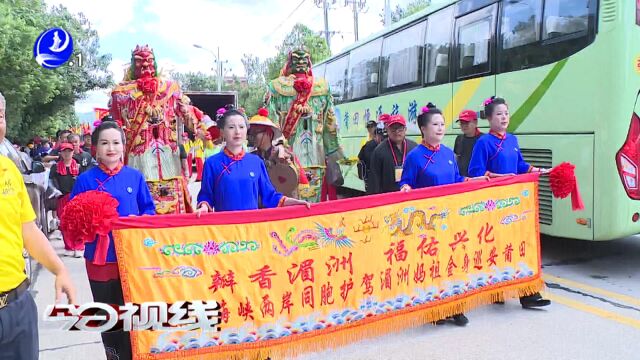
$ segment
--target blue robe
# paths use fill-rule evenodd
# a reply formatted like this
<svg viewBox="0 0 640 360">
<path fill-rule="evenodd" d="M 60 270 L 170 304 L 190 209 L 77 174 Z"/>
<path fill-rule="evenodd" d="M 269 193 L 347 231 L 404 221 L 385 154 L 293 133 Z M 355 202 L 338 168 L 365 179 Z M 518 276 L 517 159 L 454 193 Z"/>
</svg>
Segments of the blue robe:
<svg viewBox="0 0 640 360">
<path fill-rule="evenodd" d="M 441 145 L 438 151 L 434 151 L 421 144 L 416 147 L 408 154 L 403 167 L 403 171 L 400 186 L 408 185 L 413 189 L 463 182 L 466 179 L 460 175 L 454 152 L 448 147 Z"/>
<path fill-rule="evenodd" d="M 259 198 L 264 208 L 273 208 L 279 205 L 283 195 L 275 190 L 269 178 L 263 161 L 258 155 L 247 153 L 239 160 L 233 160 L 226 152 L 225 150 L 212 156 L 205 161 L 201 187 L 198 197 L 198 203 L 206 202 L 217 211 L 253 210 L 259 208 Z"/>
<path fill-rule="evenodd" d="M 140 172 L 127 166 L 123 166 L 119 173 L 109 179 L 109 176 L 99 167 L 94 167 L 81 174 L 77 179 L 72 191 L 70 195 L 70 199 L 84 192 L 94 190 L 100 190 L 105 191 L 112 195 L 119 203 L 117 210 L 120 216 L 141 215 L 155 215 L 155 205 L 151 194 L 143 176 Z M 116 263 L 116 251 L 111 233 L 109 236 L 109 244 L 106 263 Z M 93 261 L 97 241 L 85 244 L 84 256 L 88 261 Z M 100 188 L 100 183 L 103 183 L 103 188 Z"/>
<path fill-rule="evenodd" d="M 469 176 L 472 177 L 482 176 L 489 172 L 497 174 L 521 174 L 529 172 L 531 167 L 522 157 L 517 139 L 513 134 L 506 134 L 504 140 L 499 139 L 495 134 L 485 134 L 478 139 L 474 147 L 469 165 Z"/>
</svg>

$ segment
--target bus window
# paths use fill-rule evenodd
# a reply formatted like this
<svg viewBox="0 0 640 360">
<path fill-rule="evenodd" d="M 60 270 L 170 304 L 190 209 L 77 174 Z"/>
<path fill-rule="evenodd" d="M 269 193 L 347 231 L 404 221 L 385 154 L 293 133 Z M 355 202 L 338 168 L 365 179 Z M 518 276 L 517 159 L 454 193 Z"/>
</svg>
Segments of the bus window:
<svg viewBox="0 0 640 360">
<path fill-rule="evenodd" d="M 488 73 L 492 71 L 492 44 L 494 17 L 496 7 L 493 5 L 465 16 L 458 19 L 456 26 L 458 36 L 457 47 L 457 72 L 458 78 L 465 78 Z"/>
<path fill-rule="evenodd" d="M 515 1 L 504 1 L 503 6 L 501 25 L 501 40 L 500 71 L 503 72 L 515 71 L 535 66 L 540 62 L 540 56 L 541 49 L 539 45 L 542 14 L 542 0 L 517 0 Z"/>
<path fill-rule="evenodd" d="M 381 45 L 382 45 L 382 37 L 352 50 L 349 57 L 349 63 L 347 99 L 352 100 L 368 97 L 377 96 Z"/>
<path fill-rule="evenodd" d="M 590 0 L 576 0 L 572 1 L 560 0 L 546 0 L 544 11 L 544 28 L 543 39 L 545 40 L 563 36 L 587 31 L 589 21 L 589 4 Z"/>
<path fill-rule="evenodd" d="M 336 103 L 341 103 L 345 101 L 346 76 L 348 63 L 348 56 L 344 56 L 334 60 L 326 64 L 326 67 L 324 76 L 328 83 L 332 94 Z"/>
<path fill-rule="evenodd" d="M 419 23 L 387 37 L 383 41 L 382 49 L 381 82 L 381 91 L 384 92 L 419 85 L 422 78 L 422 58 L 425 21 Z"/>
<path fill-rule="evenodd" d="M 313 74 L 315 78 L 323 78 L 325 77 L 324 73 L 325 73 L 326 64 L 323 64 L 319 65 L 314 65 L 312 69 Z"/>
<path fill-rule="evenodd" d="M 425 82 L 429 85 L 435 85 L 449 83 L 449 59 L 451 40 L 453 8 L 450 7 L 431 15 L 428 20 L 426 42 L 426 59 Z"/>
</svg>

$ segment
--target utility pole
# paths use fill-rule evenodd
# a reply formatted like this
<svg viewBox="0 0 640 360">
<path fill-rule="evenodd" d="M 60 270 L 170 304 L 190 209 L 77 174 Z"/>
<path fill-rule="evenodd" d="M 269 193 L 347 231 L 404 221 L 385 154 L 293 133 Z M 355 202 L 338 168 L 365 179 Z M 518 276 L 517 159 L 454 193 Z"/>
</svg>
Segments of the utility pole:
<svg viewBox="0 0 640 360">
<path fill-rule="evenodd" d="M 228 63 L 228 60 L 222 61 L 220 57 L 220 50 L 218 45 L 217 49 L 217 53 L 216 53 L 209 49 L 197 44 L 193 44 L 194 47 L 204 50 L 210 53 L 214 56 L 214 63 L 216 64 L 217 86 L 217 91 L 220 92 L 222 91 L 222 85 L 224 78 L 223 68 L 224 64 Z"/>
<path fill-rule="evenodd" d="M 358 17 L 360 12 L 364 12 L 368 11 L 368 7 L 365 11 L 366 1 L 367 0 L 345 0 L 345 7 L 348 7 L 350 5 L 354 6 L 353 7 L 354 27 L 354 36 L 356 43 L 359 39 L 358 35 L 358 31 L 359 27 L 358 22 Z"/>
<path fill-rule="evenodd" d="M 391 25 L 391 7 L 390 0 L 385 0 L 384 5 L 384 26 L 387 27 Z"/>
<path fill-rule="evenodd" d="M 322 6 L 324 14 L 324 29 L 325 39 L 327 43 L 329 49 L 331 49 L 330 38 L 331 38 L 331 34 L 329 30 L 329 22 L 328 24 L 329 11 L 330 5 L 335 4 L 336 0 L 314 0 L 315 4 L 319 7 Z M 328 3 L 331 1 L 331 4 Z"/>
</svg>

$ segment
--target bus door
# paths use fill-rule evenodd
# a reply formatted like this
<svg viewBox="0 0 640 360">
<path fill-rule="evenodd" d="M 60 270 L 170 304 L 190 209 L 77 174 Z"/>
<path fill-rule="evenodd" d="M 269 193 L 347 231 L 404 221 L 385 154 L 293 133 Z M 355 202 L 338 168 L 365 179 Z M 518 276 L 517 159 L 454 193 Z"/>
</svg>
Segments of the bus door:
<svg viewBox="0 0 640 360">
<path fill-rule="evenodd" d="M 456 8 L 456 16 L 454 32 L 453 86 L 452 93 L 452 112 L 451 116 L 453 128 L 459 130 L 459 125 L 455 121 L 460 111 L 467 109 L 481 111 L 484 100 L 496 94 L 495 63 L 496 51 L 495 46 L 498 3 L 476 9 L 461 5 L 468 2 L 460 2 Z M 488 122 L 484 120 L 479 120 L 478 125 L 488 131 Z"/>
</svg>

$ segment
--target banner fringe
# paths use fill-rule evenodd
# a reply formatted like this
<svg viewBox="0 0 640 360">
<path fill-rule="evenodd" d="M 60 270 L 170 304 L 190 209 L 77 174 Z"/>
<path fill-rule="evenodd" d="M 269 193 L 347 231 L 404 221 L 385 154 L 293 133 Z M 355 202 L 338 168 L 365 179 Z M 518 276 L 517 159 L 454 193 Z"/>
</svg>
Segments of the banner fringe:
<svg viewBox="0 0 640 360">
<path fill-rule="evenodd" d="M 329 328 L 298 335 L 295 339 L 272 345 L 254 343 L 246 344 L 239 344 L 237 349 L 217 353 L 211 352 L 211 348 L 190 351 L 189 355 L 177 353 L 170 354 L 172 359 L 190 359 L 201 358 L 206 354 L 206 359 L 215 360 L 275 360 L 298 357 L 302 354 L 328 350 L 351 344 L 357 341 L 378 337 L 387 334 L 421 326 L 462 313 L 466 313 L 480 306 L 492 304 L 506 299 L 532 295 L 544 289 L 544 280 L 539 276 L 526 282 L 498 287 L 494 289 L 487 289 L 464 298 L 453 300 L 440 304 L 399 313 L 403 310 L 389 313 L 390 316 L 381 315 L 381 319 L 371 318 L 372 321 L 363 320 L 359 323 L 354 323 L 352 327 L 343 326 L 336 328 Z M 165 357 L 152 355 L 144 359 L 159 359 Z"/>
</svg>

